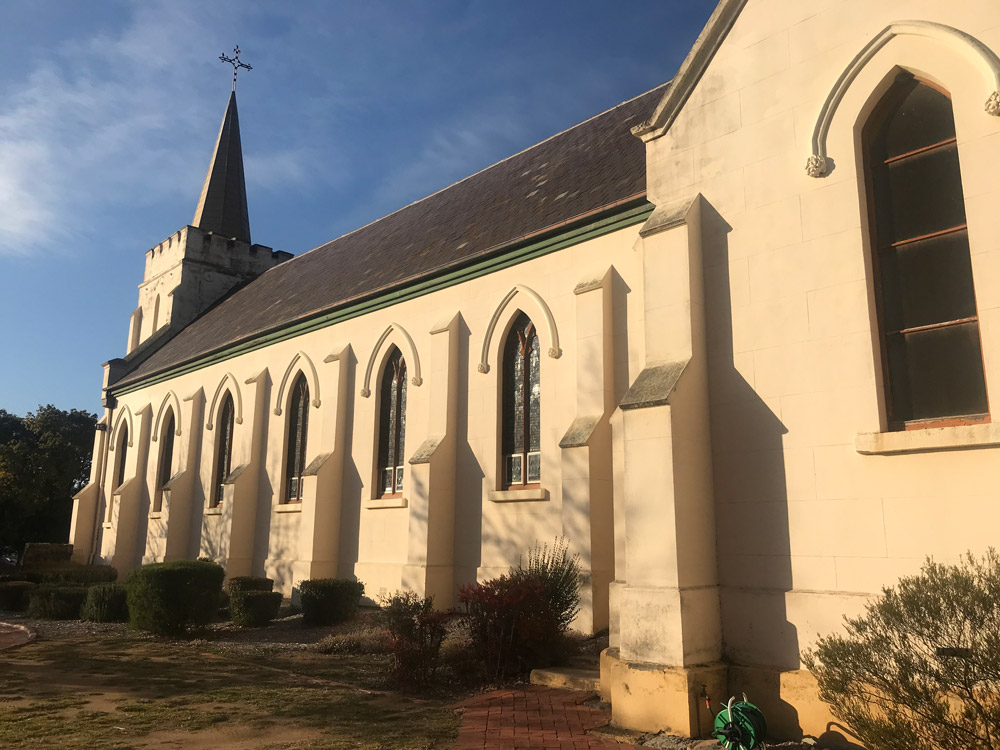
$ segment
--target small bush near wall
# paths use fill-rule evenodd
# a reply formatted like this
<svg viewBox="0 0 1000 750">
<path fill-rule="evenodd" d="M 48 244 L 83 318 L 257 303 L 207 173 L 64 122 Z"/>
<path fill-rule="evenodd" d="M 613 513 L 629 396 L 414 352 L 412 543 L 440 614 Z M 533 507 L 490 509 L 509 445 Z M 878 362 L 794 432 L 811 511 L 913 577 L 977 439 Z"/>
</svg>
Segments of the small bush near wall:
<svg viewBox="0 0 1000 750">
<path fill-rule="evenodd" d="M 238 576 L 228 579 L 225 589 L 231 597 L 237 593 L 245 591 L 254 591 L 269 592 L 273 591 L 274 581 L 268 578 L 247 576 Z"/>
<path fill-rule="evenodd" d="M 383 618 L 390 636 L 393 659 L 393 676 L 404 685 L 412 686 L 426 684 L 433 676 L 437 668 L 442 641 L 446 634 L 445 622 L 449 617 L 448 613 L 433 610 L 433 598 L 421 598 L 411 592 L 399 592 L 381 600 Z"/>
<path fill-rule="evenodd" d="M 927 561 L 919 575 L 902 578 L 894 587 L 884 589 L 880 598 L 869 604 L 864 616 L 846 620 L 847 635 L 831 635 L 820 639 L 815 649 L 803 655 L 803 661 L 818 679 L 821 699 L 829 703 L 833 714 L 846 723 L 866 746 L 883 750 L 908 750 L 933 747 L 948 750 L 996 747 L 1000 733 L 1000 556 L 992 550 L 978 560 L 970 554 L 959 565 L 945 565 Z"/>
<path fill-rule="evenodd" d="M 58 565 L 48 566 L 22 571 L 20 577 L 40 585 L 63 586 L 85 586 L 100 583 L 115 582 L 119 575 L 115 568 L 105 565 L 84 565 L 72 563 L 62 563 Z"/>
<path fill-rule="evenodd" d="M 87 595 L 87 588 L 78 587 L 39 586 L 30 592 L 27 613 L 30 617 L 42 619 L 79 619 L 82 604 Z"/>
<path fill-rule="evenodd" d="M 331 625 L 351 619 L 357 612 L 360 600 L 364 592 L 363 582 L 344 579 L 315 579 L 304 581 L 300 584 L 300 591 L 304 625 Z"/>
<path fill-rule="evenodd" d="M 182 635 L 189 627 L 203 627 L 211 621 L 218 610 L 225 570 L 215 563 L 206 561 L 174 561 L 143 566 L 132 571 L 126 579 L 127 599 L 130 627 L 164 635 Z"/>
<path fill-rule="evenodd" d="M 561 660 L 567 648 L 566 631 L 579 611 L 580 589 L 580 572 L 578 558 L 569 554 L 565 540 L 558 538 L 552 547 L 536 544 L 529 552 L 527 562 L 522 561 L 508 574 L 483 583 L 466 586 L 460 590 L 459 601 L 466 606 L 468 613 L 465 624 L 487 681 L 501 682 L 526 673 L 534 668 L 548 666 Z"/>
<path fill-rule="evenodd" d="M 276 616 L 282 601 L 282 594 L 277 592 L 254 590 L 238 590 L 230 593 L 230 617 L 233 623 L 242 627 L 261 627 L 266 625 Z"/>
<path fill-rule="evenodd" d="M 115 583 L 101 583 L 90 587 L 81 609 L 81 620 L 96 622 L 128 622 L 127 593 L 125 586 Z"/>
<path fill-rule="evenodd" d="M 15 612 L 23 611 L 27 608 L 29 595 L 31 591 L 35 588 L 36 584 L 25 581 L 5 581 L 0 583 L 0 611 Z"/>
<path fill-rule="evenodd" d="M 546 650 L 559 635 L 558 619 L 547 598 L 544 585 L 538 580 L 514 577 L 506 575 L 485 582 L 461 587 L 458 601 L 466 606 L 468 615 L 465 623 L 485 679 L 490 682 L 501 682 L 525 674 L 533 668 L 550 664 L 551 659 Z"/>
</svg>

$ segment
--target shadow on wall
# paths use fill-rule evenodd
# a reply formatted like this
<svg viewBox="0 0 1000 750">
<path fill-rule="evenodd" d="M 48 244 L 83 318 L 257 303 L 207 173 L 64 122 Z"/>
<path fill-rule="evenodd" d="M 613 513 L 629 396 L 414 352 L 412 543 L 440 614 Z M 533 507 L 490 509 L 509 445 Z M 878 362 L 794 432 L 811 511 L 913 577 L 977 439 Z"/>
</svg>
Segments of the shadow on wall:
<svg viewBox="0 0 1000 750">
<path fill-rule="evenodd" d="M 815 743 L 818 748 L 837 748 L 837 750 L 867 750 L 861 745 L 853 742 L 847 739 L 847 736 L 857 739 L 850 730 L 842 725 L 831 722 L 827 724 L 826 732 L 815 738 Z"/>
<path fill-rule="evenodd" d="M 751 701 L 762 708 L 775 735 L 799 740 L 803 735 L 797 710 L 781 698 L 780 671 L 800 668 L 798 633 L 786 614 L 786 595 L 793 587 L 790 547 L 786 467 L 783 438 L 787 430 L 771 407 L 781 409 L 776 398 L 770 404 L 762 399 L 740 371 L 754 378 L 754 361 L 748 342 L 760 340 L 759 331 L 747 331 L 737 353 L 733 333 L 733 297 L 746 279 L 731 280 L 729 237 L 732 228 L 707 201 L 704 205 L 704 262 L 717 537 L 724 658 L 730 663 L 729 692 L 737 696 L 745 692 Z M 782 321 L 764 318 L 757 325 L 779 328 Z M 737 311 L 743 320 L 751 319 L 746 309 Z"/>
<path fill-rule="evenodd" d="M 359 543 L 363 482 L 355 460 L 353 447 L 356 413 L 356 378 L 358 361 L 352 347 L 349 351 L 349 359 L 345 364 L 347 381 L 345 398 L 344 457 L 338 559 L 338 576 L 346 578 L 353 577 L 356 565 L 359 560 Z"/>
<path fill-rule="evenodd" d="M 470 374 L 470 350 L 471 332 L 463 316 L 459 321 L 458 332 L 457 412 L 456 425 L 456 494 L 455 499 L 454 544 L 455 586 L 459 587 L 476 581 L 477 570 L 482 560 L 483 529 L 482 525 L 483 507 L 482 491 L 484 472 L 475 453 L 469 443 L 469 378 L 475 376 Z"/>
</svg>

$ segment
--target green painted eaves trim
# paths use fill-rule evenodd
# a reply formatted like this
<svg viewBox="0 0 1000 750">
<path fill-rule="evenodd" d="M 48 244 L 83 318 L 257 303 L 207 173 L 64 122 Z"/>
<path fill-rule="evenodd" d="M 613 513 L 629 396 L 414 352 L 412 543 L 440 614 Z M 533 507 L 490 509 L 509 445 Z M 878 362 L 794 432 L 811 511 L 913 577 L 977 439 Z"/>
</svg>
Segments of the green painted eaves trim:
<svg viewBox="0 0 1000 750">
<path fill-rule="evenodd" d="M 460 268 L 422 279 L 402 287 L 322 313 L 309 319 L 296 322 L 148 376 L 119 388 L 112 387 L 107 390 L 114 395 L 120 396 L 209 366 L 276 343 L 348 320 L 395 304 L 429 294 L 548 254 L 645 221 L 655 207 L 643 198 L 636 202 L 615 210 L 594 221 L 564 231 L 534 242 L 523 244 L 488 258 L 476 261 Z"/>
</svg>

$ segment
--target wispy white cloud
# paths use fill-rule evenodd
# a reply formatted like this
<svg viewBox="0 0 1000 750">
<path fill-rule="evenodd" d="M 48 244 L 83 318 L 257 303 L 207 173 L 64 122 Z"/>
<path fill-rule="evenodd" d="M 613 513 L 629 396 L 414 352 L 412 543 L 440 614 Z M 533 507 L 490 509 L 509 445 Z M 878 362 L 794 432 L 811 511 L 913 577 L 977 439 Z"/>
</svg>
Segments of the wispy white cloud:
<svg viewBox="0 0 1000 750">
<path fill-rule="evenodd" d="M 8 86 L 9 95 L 0 102 L 0 255 L 45 253 L 70 246 L 65 240 L 78 234 L 97 213 L 125 203 L 144 206 L 187 195 L 193 206 L 208 159 L 203 144 L 221 117 L 223 101 L 216 101 L 218 91 L 205 92 L 206 65 L 219 41 L 210 29 L 222 28 L 211 19 L 225 13 L 225 8 L 164 0 L 131 5 L 132 14 L 119 29 L 61 45 L 21 82 Z M 312 157 L 302 149 L 278 147 L 275 151 L 255 151 L 247 155 L 256 179 L 274 186 L 301 182 Z M 178 159 L 179 154 L 198 152 L 198 160 Z M 222 78 L 225 71 L 210 69 Z"/>
</svg>

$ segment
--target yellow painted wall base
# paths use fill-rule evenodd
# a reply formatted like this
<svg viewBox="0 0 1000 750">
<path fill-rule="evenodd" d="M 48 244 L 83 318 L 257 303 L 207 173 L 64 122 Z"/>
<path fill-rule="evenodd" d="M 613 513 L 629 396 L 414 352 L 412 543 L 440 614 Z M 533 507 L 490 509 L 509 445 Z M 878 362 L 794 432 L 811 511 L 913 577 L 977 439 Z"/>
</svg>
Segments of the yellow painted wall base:
<svg viewBox="0 0 1000 750">
<path fill-rule="evenodd" d="M 617 649 L 610 648 L 601 653 L 601 694 L 612 703 L 612 722 L 618 726 L 648 732 L 665 731 L 682 736 L 697 737 L 709 737 L 712 717 L 705 706 L 704 694 L 714 699 L 726 690 L 727 667 L 721 663 L 688 667 L 673 667 L 621 660 Z"/>
<path fill-rule="evenodd" d="M 816 680 L 808 670 L 781 670 L 775 667 L 732 666 L 719 663 L 686 667 L 673 667 L 621 660 L 617 648 L 608 648 L 601 653 L 601 697 L 612 704 L 612 721 L 617 726 L 642 731 L 665 731 L 682 736 L 705 737 L 709 735 L 712 721 L 724 702 L 732 695 L 740 697 L 745 693 L 748 699 L 763 710 L 768 724 L 769 738 L 775 740 L 797 740 L 807 737 L 819 738 L 825 747 L 858 747 L 849 743 L 850 734 L 831 714 L 827 705 L 820 700 Z M 705 694 L 711 700 L 711 713 L 705 707 Z"/>
</svg>

